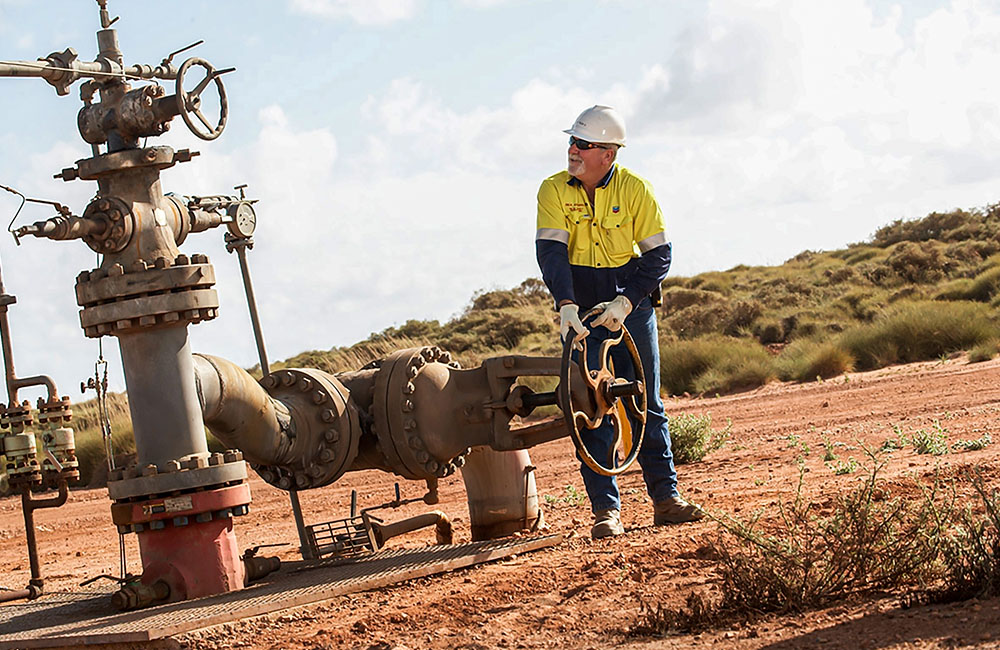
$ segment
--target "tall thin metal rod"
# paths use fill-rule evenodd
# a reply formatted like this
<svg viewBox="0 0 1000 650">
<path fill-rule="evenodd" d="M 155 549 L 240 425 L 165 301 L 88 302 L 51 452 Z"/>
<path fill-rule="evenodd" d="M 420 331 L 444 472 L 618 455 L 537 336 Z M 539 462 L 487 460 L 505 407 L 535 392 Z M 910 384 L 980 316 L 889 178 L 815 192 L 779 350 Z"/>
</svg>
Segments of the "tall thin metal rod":
<svg viewBox="0 0 1000 650">
<path fill-rule="evenodd" d="M 17 379 L 14 368 L 13 355 L 8 316 L 8 307 L 16 302 L 16 297 L 5 293 L 1 274 L 0 277 L 0 345 L 2 349 L 5 372 L 5 383 L 8 395 L 8 404 L 13 407 L 18 401 L 18 389 L 30 386 L 45 385 L 50 400 L 58 399 L 58 392 L 53 380 L 49 376 L 41 375 Z"/>
<path fill-rule="evenodd" d="M 247 238 L 240 241 L 231 241 L 230 245 L 237 253 L 243 280 L 256 345 L 261 369 L 262 377 L 267 377 L 269 373 L 269 363 L 267 358 L 263 336 L 246 255 L 246 248 L 252 245 L 252 239 Z M 299 552 L 303 559 L 315 559 L 308 541 L 304 519 L 297 490 L 293 488 L 288 491 L 292 510 L 300 545 Z"/>
<path fill-rule="evenodd" d="M 258 353 L 262 376 L 266 378 L 269 374 L 269 365 L 266 353 L 262 332 L 246 255 L 246 242 L 236 248 L 244 284 L 255 341 Z"/>
</svg>

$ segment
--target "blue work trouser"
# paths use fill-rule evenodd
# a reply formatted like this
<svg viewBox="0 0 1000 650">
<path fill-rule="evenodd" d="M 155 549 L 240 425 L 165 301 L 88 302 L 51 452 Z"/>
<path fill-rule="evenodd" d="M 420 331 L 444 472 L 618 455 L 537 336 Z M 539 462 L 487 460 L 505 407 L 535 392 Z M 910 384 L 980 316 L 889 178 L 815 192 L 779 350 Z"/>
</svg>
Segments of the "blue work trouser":
<svg viewBox="0 0 1000 650">
<path fill-rule="evenodd" d="M 625 325 L 633 339 L 642 362 L 647 402 L 647 417 L 638 459 L 649 496 L 656 503 L 678 496 L 677 477 L 672 454 L 668 424 L 660 394 L 660 375 L 657 327 L 655 312 L 648 300 L 644 300 L 625 320 Z M 593 512 L 609 509 L 620 509 L 620 496 L 616 477 L 597 474 L 581 461 L 581 473 Z M 580 426 L 581 436 L 590 454 L 602 464 L 607 462 L 609 448 L 613 441 L 614 429 L 609 417 L 600 426 L 592 430 Z M 586 341 L 589 368 L 599 368 L 600 342 L 611 334 L 606 328 L 587 325 L 592 330 Z M 617 375 L 630 380 L 635 379 L 631 358 L 623 343 L 612 348 L 611 356 Z"/>
</svg>

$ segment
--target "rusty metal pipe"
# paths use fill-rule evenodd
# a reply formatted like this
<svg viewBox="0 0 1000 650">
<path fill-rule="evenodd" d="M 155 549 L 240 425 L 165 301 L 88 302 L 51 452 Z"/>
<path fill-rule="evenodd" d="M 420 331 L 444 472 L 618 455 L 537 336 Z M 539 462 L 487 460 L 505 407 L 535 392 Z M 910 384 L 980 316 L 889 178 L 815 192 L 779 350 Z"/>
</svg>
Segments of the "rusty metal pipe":
<svg viewBox="0 0 1000 650">
<path fill-rule="evenodd" d="M 0 601 L 13 600 L 24 598 L 33 599 L 39 597 L 42 593 L 44 580 L 41 574 L 33 514 L 34 510 L 61 506 L 67 501 L 69 492 L 67 481 L 63 480 L 58 483 L 58 496 L 41 499 L 32 499 L 28 486 L 24 486 L 21 493 L 26 542 L 28 549 L 30 572 L 29 586 L 24 590 L 7 594 Z M 14 598 L 13 593 L 25 594 Z"/>
<path fill-rule="evenodd" d="M 387 540 L 410 532 L 431 526 L 436 526 L 436 539 L 438 544 L 450 544 L 453 540 L 453 530 L 451 522 L 445 513 L 436 510 L 390 523 L 384 523 L 376 521 L 370 521 L 369 523 L 378 548 L 384 546 Z"/>
<path fill-rule="evenodd" d="M 82 217 L 60 215 L 19 228 L 15 232 L 20 237 L 28 235 L 56 240 L 80 239 L 92 235 L 102 235 L 109 227 L 109 221 L 102 219 L 94 219 Z"/>
<path fill-rule="evenodd" d="M 541 517 L 536 486 L 529 454 L 524 450 L 500 452 L 487 447 L 477 447 L 467 455 L 466 462 L 461 471 L 466 488 L 472 537 L 474 541 L 503 537 L 537 525 Z"/>
<path fill-rule="evenodd" d="M 248 461 L 276 466 L 289 462 L 292 442 L 282 426 L 282 421 L 287 423 L 289 418 L 288 410 L 279 402 L 271 398 L 252 376 L 235 364 L 219 357 L 194 353 L 195 383 L 206 426 L 226 445 L 242 450 Z"/>
<path fill-rule="evenodd" d="M 17 378 L 15 373 L 9 323 L 7 314 L 9 305 L 14 304 L 17 299 L 13 296 L 5 293 L 2 278 L 0 276 L 0 345 L 2 349 L 5 371 L 5 380 L 8 396 L 8 402 L 11 406 L 17 403 L 17 393 L 20 388 L 39 385 L 45 385 L 50 400 L 58 399 L 58 392 L 54 382 L 50 377 L 43 375 L 21 378 Z"/>
<path fill-rule="evenodd" d="M 18 600 L 33 599 L 38 597 L 38 594 L 33 589 L 23 589 L 25 590 L 6 591 L 0 592 L 0 603 L 5 602 L 9 602 Z"/>
</svg>

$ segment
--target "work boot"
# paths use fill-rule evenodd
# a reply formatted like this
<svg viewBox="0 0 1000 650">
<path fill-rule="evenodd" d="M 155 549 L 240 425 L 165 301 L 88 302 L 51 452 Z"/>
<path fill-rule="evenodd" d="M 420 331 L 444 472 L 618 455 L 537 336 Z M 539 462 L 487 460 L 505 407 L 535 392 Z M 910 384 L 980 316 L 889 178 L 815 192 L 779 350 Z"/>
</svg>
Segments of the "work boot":
<svg viewBox="0 0 1000 650">
<path fill-rule="evenodd" d="M 691 522 L 700 520 L 705 517 L 705 513 L 697 505 L 691 504 L 678 496 L 659 502 L 654 505 L 654 525 L 661 525 L 673 524 Z"/>
<path fill-rule="evenodd" d="M 597 539 L 620 535 L 624 533 L 624 529 L 621 523 L 619 510 L 615 509 L 607 509 L 598 511 L 594 515 L 595 523 L 591 531 L 592 539 Z"/>
</svg>

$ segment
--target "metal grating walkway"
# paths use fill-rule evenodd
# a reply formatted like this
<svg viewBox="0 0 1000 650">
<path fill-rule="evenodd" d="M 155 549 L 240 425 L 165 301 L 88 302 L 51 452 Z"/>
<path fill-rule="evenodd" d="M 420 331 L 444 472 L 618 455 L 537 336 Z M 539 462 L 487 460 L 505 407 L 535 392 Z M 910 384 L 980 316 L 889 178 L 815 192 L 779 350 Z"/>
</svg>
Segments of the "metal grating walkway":
<svg viewBox="0 0 1000 650">
<path fill-rule="evenodd" d="M 515 538 L 430 547 L 422 549 L 385 550 L 365 557 L 283 565 L 280 571 L 242 591 L 194 600 L 167 604 L 132 612 L 112 613 L 109 594 L 51 595 L 29 602 L 0 605 L 0 650 L 148 641 L 244 618 L 320 601 L 348 593 L 373 589 L 410 579 L 440 573 L 555 545 L 562 541 L 562 534 L 530 538 Z"/>
</svg>

